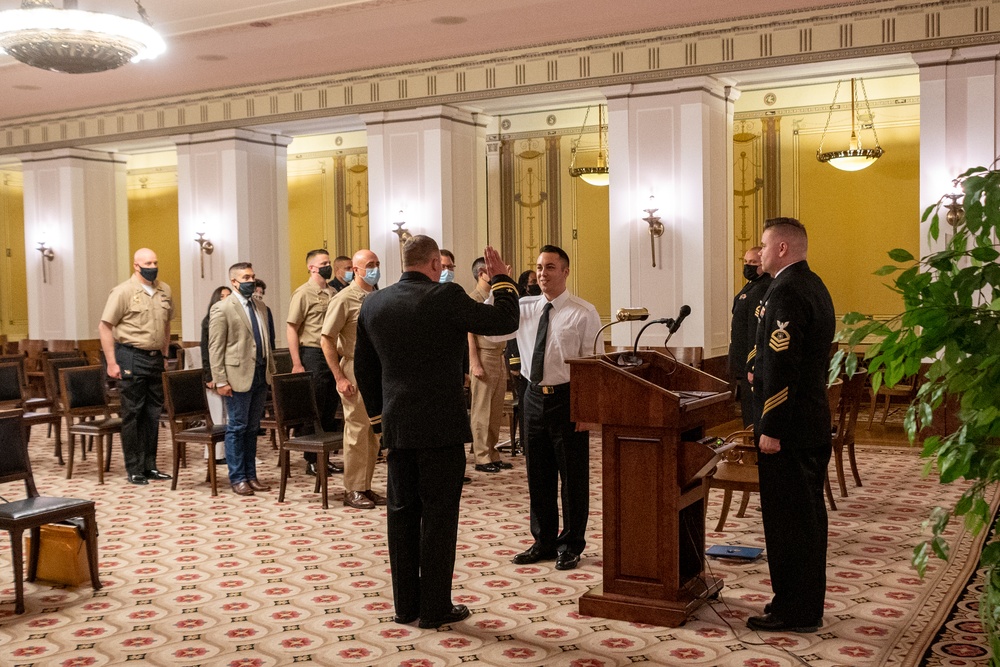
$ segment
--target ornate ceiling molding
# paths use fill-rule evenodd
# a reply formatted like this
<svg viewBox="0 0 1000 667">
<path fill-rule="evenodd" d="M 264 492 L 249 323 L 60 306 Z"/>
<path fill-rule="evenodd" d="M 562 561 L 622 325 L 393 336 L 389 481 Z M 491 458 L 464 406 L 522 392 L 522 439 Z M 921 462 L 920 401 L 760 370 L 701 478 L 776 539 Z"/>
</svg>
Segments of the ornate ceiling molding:
<svg viewBox="0 0 1000 667">
<path fill-rule="evenodd" d="M 31 118 L 0 127 L 0 154 L 13 154 L 50 149 L 355 114 L 438 105 L 459 105 L 491 98 L 732 73 L 744 70 L 999 43 L 1000 30 L 991 29 L 990 13 L 997 0 L 941 0 L 937 2 L 900 2 L 852 3 L 791 14 L 755 16 L 723 23 L 688 26 L 638 35 L 617 36 L 292 81 Z M 993 18 L 993 24 L 1000 28 L 1000 16 Z"/>
</svg>

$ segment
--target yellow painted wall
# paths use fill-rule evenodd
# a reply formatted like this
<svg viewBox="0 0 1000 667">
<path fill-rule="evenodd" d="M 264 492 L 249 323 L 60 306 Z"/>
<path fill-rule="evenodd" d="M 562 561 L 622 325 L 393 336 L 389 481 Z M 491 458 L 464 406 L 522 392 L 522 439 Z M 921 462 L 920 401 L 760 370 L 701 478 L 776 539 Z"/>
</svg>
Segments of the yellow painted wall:
<svg viewBox="0 0 1000 667">
<path fill-rule="evenodd" d="M 573 181 L 575 216 L 564 218 L 563 239 L 573 239 L 573 224 L 576 228 L 576 239 L 565 246 L 573 249 L 570 253 L 574 264 L 571 268 L 571 275 L 574 279 L 575 293 L 595 306 L 603 321 L 609 321 L 611 308 L 609 239 L 610 229 L 609 206 L 609 188 L 593 186 L 567 175 L 564 177 Z"/>
<path fill-rule="evenodd" d="M 181 333 L 181 302 L 178 194 L 175 175 L 172 183 L 151 185 L 145 188 L 135 185 L 140 177 L 131 173 L 128 178 L 129 257 L 139 248 L 148 247 L 155 251 L 159 261 L 159 277 L 171 287 L 174 301 L 174 317 L 171 323 L 172 333 Z"/>
<path fill-rule="evenodd" d="M 293 175 L 290 170 L 288 178 L 290 271 L 290 285 L 293 290 L 308 280 L 305 257 L 310 250 L 323 247 L 326 240 L 326 188 L 332 189 L 332 169 L 324 171 L 318 169 Z"/>
<path fill-rule="evenodd" d="M 800 134 L 797 149 L 799 156 L 799 217 L 806 226 L 810 237 L 809 263 L 824 280 L 831 293 L 837 314 L 856 311 L 882 316 L 892 316 L 902 311 L 903 303 L 899 295 L 885 287 L 889 280 L 871 273 L 889 262 L 886 252 L 894 248 L 906 248 L 915 256 L 919 256 L 919 129 L 917 125 L 878 128 L 879 141 L 886 152 L 876 163 L 859 172 L 844 172 L 815 160 L 815 154 L 820 138 L 818 134 Z"/>
<path fill-rule="evenodd" d="M 2 250 L 0 257 L 0 333 L 7 335 L 10 341 L 28 337 L 28 315 L 24 229 L 23 184 L 21 173 L 12 171 L 0 171 L 0 246 Z"/>
</svg>

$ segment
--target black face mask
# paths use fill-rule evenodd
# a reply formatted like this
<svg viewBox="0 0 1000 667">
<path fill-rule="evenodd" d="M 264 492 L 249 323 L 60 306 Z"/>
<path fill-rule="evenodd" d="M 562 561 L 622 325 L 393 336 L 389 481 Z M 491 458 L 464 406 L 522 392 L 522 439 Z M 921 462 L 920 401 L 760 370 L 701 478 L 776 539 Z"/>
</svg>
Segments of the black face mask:
<svg viewBox="0 0 1000 667">
<path fill-rule="evenodd" d="M 255 281 L 248 281 L 246 282 L 239 282 L 237 289 L 244 298 L 249 299 L 253 296 L 255 288 Z"/>
<path fill-rule="evenodd" d="M 330 280 L 333 274 L 333 267 L 330 265 L 319 267 L 318 272 L 321 277 L 325 280 Z"/>
<path fill-rule="evenodd" d="M 537 284 L 528 285 L 526 289 L 528 296 L 534 296 L 541 295 L 541 290 L 540 286 L 536 283 Z"/>
<path fill-rule="evenodd" d="M 152 282 L 156 280 L 158 273 L 158 267 L 139 267 L 139 271 L 142 278 L 150 282 Z"/>
<path fill-rule="evenodd" d="M 750 281 L 754 281 L 763 275 L 758 273 L 758 266 L 748 264 L 744 264 L 743 269 L 743 275 L 746 280 Z"/>
</svg>

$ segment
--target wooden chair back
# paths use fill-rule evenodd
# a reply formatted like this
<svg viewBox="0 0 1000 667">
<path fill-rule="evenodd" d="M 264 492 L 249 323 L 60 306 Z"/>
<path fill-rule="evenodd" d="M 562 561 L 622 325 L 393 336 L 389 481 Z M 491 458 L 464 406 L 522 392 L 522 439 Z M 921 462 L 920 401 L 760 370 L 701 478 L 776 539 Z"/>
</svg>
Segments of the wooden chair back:
<svg viewBox="0 0 1000 667">
<path fill-rule="evenodd" d="M 24 387 L 22 379 L 22 367 L 17 362 L 0 362 L 0 407 L 21 407 L 23 402 L 24 394 Z"/>
<path fill-rule="evenodd" d="M 701 369 L 703 364 L 703 347 L 667 347 L 666 350 L 673 355 L 677 362 L 687 365 L 697 369 Z"/>
<path fill-rule="evenodd" d="M 73 340 L 57 339 L 47 340 L 46 346 L 47 352 L 77 352 L 77 341 Z"/>
<path fill-rule="evenodd" d="M 164 404 L 173 430 L 177 420 L 182 423 L 186 420 L 203 419 L 211 426 L 211 419 L 210 410 L 205 392 L 202 373 L 200 369 L 165 371 L 162 376 L 164 385 Z"/>
<path fill-rule="evenodd" d="M 64 411 L 68 418 L 101 415 L 107 416 L 109 410 L 102 376 L 104 372 L 100 365 L 83 365 L 78 367 L 61 367 L 58 372 Z"/>
<path fill-rule="evenodd" d="M 27 442 L 21 422 L 21 412 L 9 412 L 0 417 L 0 484 L 18 481 L 24 481 L 27 498 L 33 498 L 39 495 L 36 488 L 30 463 Z"/>
<path fill-rule="evenodd" d="M 37 339 L 23 339 L 19 342 L 18 351 L 26 356 L 26 371 L 41 371 L 41 356 L 45 349 L 45 341 Z"/>
<path fill-rule="evenodd" d="M 308 424 L 313 425 L 317 431 L 321 431 L 312 374 L 305 372 L 272 375 L 273 406 L 279 434 L 287 434 L 290 428 L 300 427 Z"/>
<path fill-rule="evenodd" d="M 275 374 L 291 374 L 293 365 L 289 350 L 286 348 L 279 348 L 272 351 L 272 356 L 274 360 L 276 369 Z"/>
<path fill-rule="evenodd" d="M 53 410 L 61 410 L 63 403 L 63 395 L 59 377 L 60 370 L 68 368 L 83 367 L 88 365 L 87 359 L 74 354 L 67 356 L 58 356 L 54 358 L 47 358 L 45 362 L 45 379 L 46 393 L 49 399 L 53 401 Z M 63 353 L 56 353 L 59 355 L 65 354 Z"/>
</svg>

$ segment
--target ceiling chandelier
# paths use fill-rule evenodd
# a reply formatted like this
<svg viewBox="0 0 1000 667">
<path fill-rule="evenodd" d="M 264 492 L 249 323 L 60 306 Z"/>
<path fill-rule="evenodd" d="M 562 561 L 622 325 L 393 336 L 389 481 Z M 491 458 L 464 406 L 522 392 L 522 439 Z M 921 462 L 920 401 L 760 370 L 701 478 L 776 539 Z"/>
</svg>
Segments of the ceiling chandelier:
<svg viewBox="0 0 1000 667">
<path fill-rule="evenodd" d="M 884 150 L 880 148 L 863 80 L 851 78 L 851 133 L 849 147 L 845 150 L 823 152 L 823 145 L 835 106 L 841 82 L 838 82 L 834 97 L 817 152 L 817 161 L 825 162 L 843 171 L 857 171 L 868 167 L 884 154 Z M 868 120 L 875 144 L 875 148 L 863 148 L 859 135 L 855 130 L 857 115 L 855 100 L 856 96 L 856 81 L 860 84 Z M 861 129 L 866 129 L 864 123 Z"/>
<path fill-rule="evenodd" d="M 62 9 L 55 8 L 49 0 L 22 0 L 20 9 L 0 11 L 0 53 L 5 52 L 19 61 L 33 67 L 64 73 L 92 73 L 115 69 L 131 62 L 154 58 L 164 52 L 166 47 L 162 38 L 151 26 L 147 15 L 139 0 L 135 1 L 141 21 L 110 14 L 77 10 L 77 0 L 64 0 Z"/>
<path fill-rule="evenodd" d="M 609 185 L 609 169 L 607 165 L 603 115 L 603 106 L 599 104 L 599 144 L 598 163 L 596 167 L 576 167 L 575 162 L 582 137 L 589 116 L 590 106 L 587 109 L 580 134 L 573 144 L 572 149 L 572 157 L 569 172 L 572 177 L 578 177 L 590 185 L 605 187 Z"/>
</svg>

